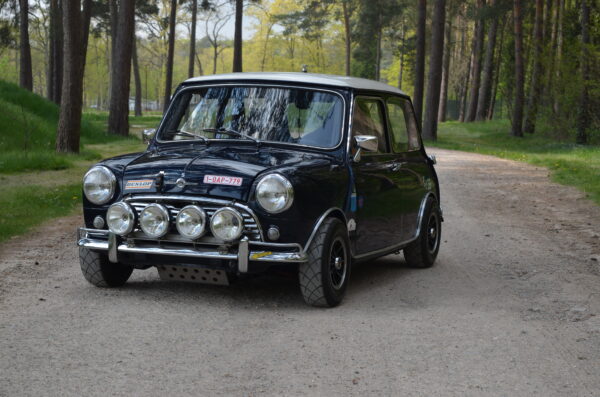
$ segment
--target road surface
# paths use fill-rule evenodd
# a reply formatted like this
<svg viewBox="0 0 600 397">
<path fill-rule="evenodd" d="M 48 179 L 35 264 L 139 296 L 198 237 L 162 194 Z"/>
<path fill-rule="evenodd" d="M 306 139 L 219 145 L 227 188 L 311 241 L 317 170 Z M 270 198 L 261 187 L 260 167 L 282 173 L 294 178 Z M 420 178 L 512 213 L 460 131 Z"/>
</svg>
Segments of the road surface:
<svg viewBox="0 0 600 397">
<path fill-rule="evenodd" d="M 98 289 L 86 283 L 79 271 L 74 229 L 82 222 L 78 215 L 49 222 L 27 236 L 15 238 L 0 246 L 0 396 L 208 395 L 243 396 L 269 395 L 376 396 L 443 395 L 541 395 L 598 396 L 600 389 L 600 210 L 574 189 L 549 182 L 546 169 L 481 155 L 432 149 L 437 156 L 445 218 L 442 247 L 435 268 L 419 270 L 406 267 L 400 254 L 355 267 L 344 304 L 334 309 L 316 309 L 304 305 L 295 278 L 268 276 L 225 287 L 160 282 L 155 270 L 136 271 L 123 289 Z"/>
</svg>

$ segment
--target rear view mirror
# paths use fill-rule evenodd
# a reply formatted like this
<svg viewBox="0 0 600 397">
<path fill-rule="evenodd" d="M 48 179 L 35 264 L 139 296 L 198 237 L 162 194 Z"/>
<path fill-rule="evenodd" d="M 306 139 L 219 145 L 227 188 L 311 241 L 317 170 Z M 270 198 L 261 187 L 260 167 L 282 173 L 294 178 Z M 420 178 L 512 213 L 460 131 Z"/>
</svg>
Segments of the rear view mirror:
<svg viewBox="0 0 600 397">
<path fill-rule="evenodd" d="M 378 148 L 378 138 L 374 136 L 366 135 L 358 135 L 353 137 L 354 141 L 357 148 L 356 154 L 354 155 L 353 160 L 355 162 L 359 162 L 361 158 L 361 154 L 363 150 L 369 152 L 377 152 Z"/>
<path fill-rule="evenodd" d="M 154 128 L 150 128 L 152 129 L 146 129 L 142 131 L 142 139 L 144 143 L 149 144 L 153 139 L 156 133 L 156 129 Z"/>
</svg>

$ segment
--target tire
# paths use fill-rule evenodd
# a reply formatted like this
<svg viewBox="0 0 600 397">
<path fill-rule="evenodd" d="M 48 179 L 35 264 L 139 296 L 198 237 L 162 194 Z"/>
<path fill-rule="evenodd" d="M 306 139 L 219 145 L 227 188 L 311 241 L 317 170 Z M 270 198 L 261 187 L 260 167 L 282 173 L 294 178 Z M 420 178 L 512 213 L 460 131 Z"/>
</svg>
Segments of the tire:
<svg viewBox="0 0 600 397">
<path fill-rule="evenodd" d="M 433 266 L 440 248 L 441 234 L 441 214 L 436 200 L 431 197 L 427 200 L 422 220 L 421 218 L 419 237 L 403 249 L 405 260 L 409 266 L 417 268 L 427 268 Z"/>
<path fill-rule="evenodd" d="M 299 266 L 299 279 L 302 296 L 307 304 L 318 307 L 334 307 L 340 304 L 345 294 L 351 270 L 351 256 L 345 224 L 336 218 L 327 218 L 319 228 L 316 235 L 308 249 L 308 260 Z"/>
<path fill-rule="evenodd" d="M 79 252 L 80 265 L 84 278 L 93 285 L 99 287 L 118 287 L 122 286 L 126 283 L 133 271 L 134 267 L 118 263 L 111 263 L 108 259 L 107 255 L 103 254 L 80 247 Z"/>
</svg>

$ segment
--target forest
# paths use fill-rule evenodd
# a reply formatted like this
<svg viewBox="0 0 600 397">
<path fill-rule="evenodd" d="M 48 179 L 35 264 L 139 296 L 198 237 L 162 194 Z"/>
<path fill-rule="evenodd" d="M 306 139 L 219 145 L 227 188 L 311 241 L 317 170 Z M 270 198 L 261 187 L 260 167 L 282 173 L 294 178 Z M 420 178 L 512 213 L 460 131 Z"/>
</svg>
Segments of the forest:
<svg viewBox="0 0 600 397">
<path fill-rule="evenodd" d="M 57 152 L 78 152 L 81 111 L 108 111 L 108 133 L 128 135 L 128 116 L 163 111 L 176 85 L 191 76 L 244 71 L 301 71 L 304 67 L 311 73 L 343 74 L 383 81 L 411 94 L 426 139 L 436 140 L 438 121 L 455 120 L 462 122 L 509 119 L 510 135 L 539 134 L 560 141 L 593 144 L 600 143 L 600 119 L 594 109 L 600 108 L 600 17 L 598 1 L 591 0 L 258 0 L 76 0 L 5 0 L 0 3 L 0 72 L 4 80 L 13 82 L 62 106 L 56 141 Z M 228 33 L 228 26 L 234 26 L 233 37 Z"/>
</svg>

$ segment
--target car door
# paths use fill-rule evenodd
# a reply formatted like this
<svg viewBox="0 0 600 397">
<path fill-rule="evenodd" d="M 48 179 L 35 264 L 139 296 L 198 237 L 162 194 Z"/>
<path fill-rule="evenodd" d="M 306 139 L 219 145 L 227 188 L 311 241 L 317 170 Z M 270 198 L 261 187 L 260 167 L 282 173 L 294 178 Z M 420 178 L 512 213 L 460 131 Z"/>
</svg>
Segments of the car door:
<svg viewBox="0 0 600 397">
<path fill-rule="evenodd" d="M 356 197 L 355 219 L 356 223 L 356 253 L 360 255 L 386 248 L 398 243 L 402 219 L 402 215 L 397 204 L 400 197 L 397 183 L 395 170 L 398 166 L 399 156 L 390 151 L 389 142 L 387 135 L 387 122 L 385 118 L 385 103 L 382 98 L 372 97 L 356 97 L 353 111 L 352 132 L 352 137 L 360 135 L 370 135 L 378 138 L 378 152 L 362 152 L 360 161 L 352 162 L 352 168 L 354 179 L 353 193 Z"/>
<path fill-rule="evenodd" d="M 398 187 L 399 207 L 402 214 L 402 225 L 400 235 L 401 241 L 406 241 L 414 237 L 417 230 L 419 210 L 423 199 L 427 191 L 424 185 L 424 175 L 428 174 L 427 163 L 421 149 L 416 120 L 412 106 L 409 100 L 401 97 L 387 97 L 386 106 L 388 117 L 392 151 L 398 156 L 398 167 L 394 168 L 394 179 Z"/>
</svg>

